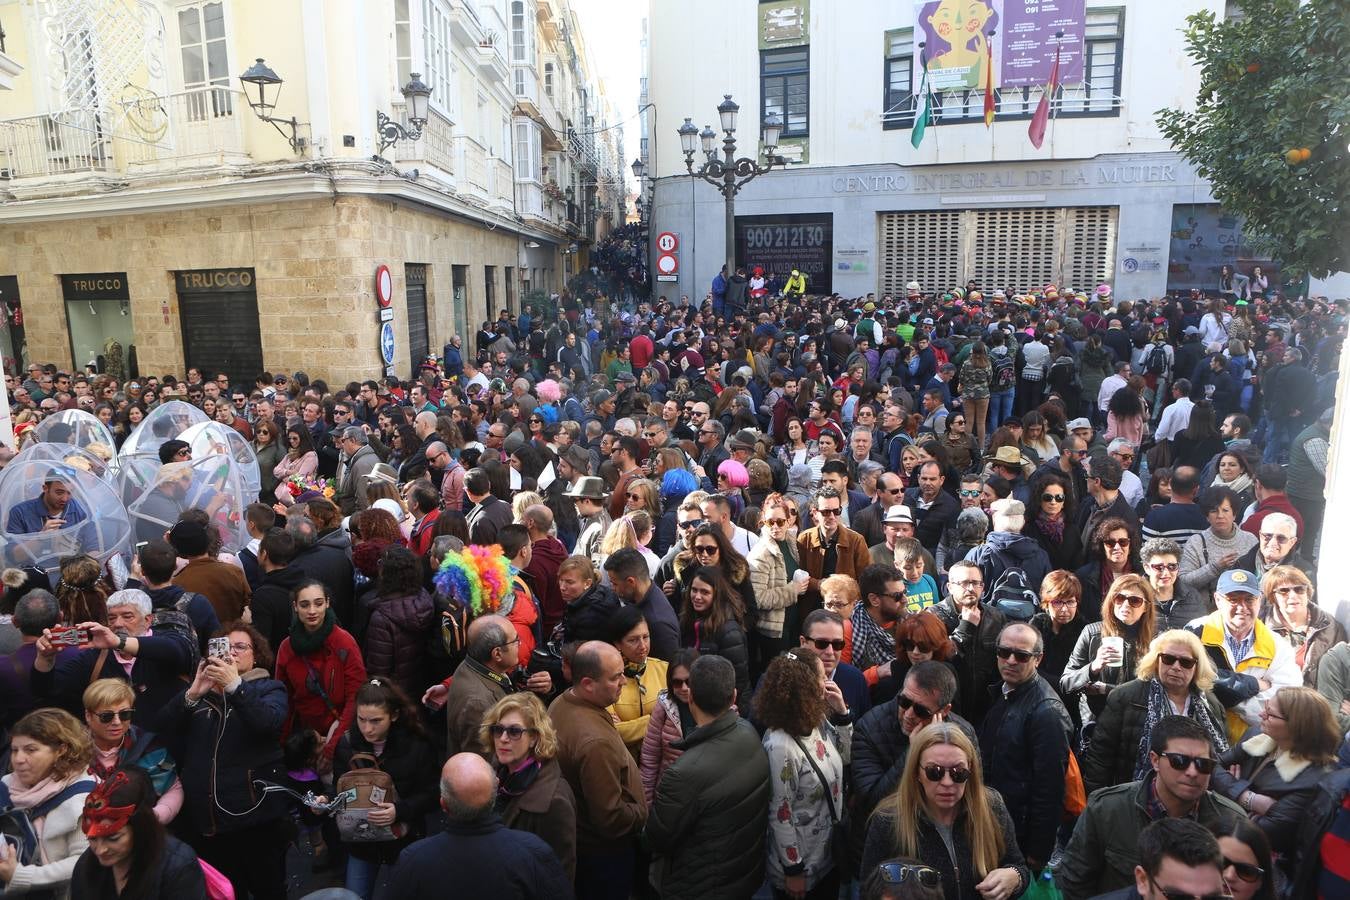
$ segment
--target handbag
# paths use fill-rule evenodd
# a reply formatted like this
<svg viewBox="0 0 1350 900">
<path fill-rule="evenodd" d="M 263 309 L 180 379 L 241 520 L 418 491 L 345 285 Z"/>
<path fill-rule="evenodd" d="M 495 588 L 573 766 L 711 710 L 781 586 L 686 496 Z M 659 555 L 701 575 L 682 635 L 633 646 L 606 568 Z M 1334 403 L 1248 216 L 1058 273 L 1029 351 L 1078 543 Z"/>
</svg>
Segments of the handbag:
<svg viewBox="0 0 1350 900">
<path fill-rule="evenodd" d="M 835 867 L 841 874 L 841 878 L 848 868 L 850 857 L 847 828 L 841 820 L 841 815 L 836 811 L 829 782 L 817 764 L 815 759 L 800 739 L 794 737 L 794 741 L 803 754 L 822 785 L 832 822 L 830 834 L 830 854 Z"/>
</svg>

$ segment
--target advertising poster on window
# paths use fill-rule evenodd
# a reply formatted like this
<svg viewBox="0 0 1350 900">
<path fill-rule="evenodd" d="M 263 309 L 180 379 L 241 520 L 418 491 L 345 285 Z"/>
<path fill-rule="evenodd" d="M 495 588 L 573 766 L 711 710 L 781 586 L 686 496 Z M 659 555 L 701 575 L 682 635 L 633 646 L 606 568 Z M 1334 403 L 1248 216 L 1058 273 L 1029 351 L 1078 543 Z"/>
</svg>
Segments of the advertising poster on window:
<svg viewBox="0 0 1350 900">
<path fill-rule="evenodd" d="M 1060 67 L 1057 80 L 1062 84 L 1080 84 L 1084 79 L 1085 0 L 1040 0 L 1009 5 L 997 40 L 1002 46 L 1000 85 L 1005 88 L 1047 85 L 1058 51 Z"/>
<path fill-rule="evenodd" d="M 1258 253 L 1250 240 L 1243 232 L 1243 220 L 1238 216 L 1223 211 L 1218 204 L 1186 204 L 1173 206 L 1168 267 L 1167 289 L 1171 291 L 1201 290 L 1210 295 L 1218 295 L 1221 266 L 1229 265 L 1235 273 L 1251 278 L 1256 267 L 1266 276 L 1272 289 L 1279 285 L 1279 263 Z"/>
<path fill-rule="evenodd" d="M 736 220 L 736 263 L 751 272 L 756 266 L 762 267 L 766 274 L 773 273 L 783 282 L 794 268 L 808 275 L 808 293 L 830 293 L 832 289 L 832 214 L 794 214 L 771 216 L 738 216 Z"/>
<path fill-rule="evenodd" d="M 995 74 L 993 87 L 999 88 L 1000 36 L 1004 0 L 934 0 L 916 4 L 916 23 L 915 40 L 924 42 L 922 56 L 927 59 L 929 81 L 932 91 L 939 92 L 984 89 L 986 71 L 992 59 Z M 915 69 L 912 82 L 918 86 L 923 78 L 921 54 L 917 51 L 914 55 Z M 994 34 L 991 48 L 990 31 Z"/>
</svg>

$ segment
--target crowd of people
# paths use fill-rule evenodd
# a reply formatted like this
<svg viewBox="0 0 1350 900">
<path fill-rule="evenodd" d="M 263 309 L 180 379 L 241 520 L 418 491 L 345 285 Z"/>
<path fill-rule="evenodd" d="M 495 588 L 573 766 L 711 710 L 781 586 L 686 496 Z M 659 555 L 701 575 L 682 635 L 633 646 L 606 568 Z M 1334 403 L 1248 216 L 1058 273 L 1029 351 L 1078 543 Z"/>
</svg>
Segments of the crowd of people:
<svg viewBox="0 0 1350 900">
<path fill-rule="evenodd" d="M 120 381 L 38 365 L 7 379 L 17 442 L 0 460 L 11 467 L 41 448 L 43 417 L 81 409 L 107 426 L 116 452 L 159 405 L 181 399 L 251 445 L 260 489 L 241 515 L 251 541 L 229 548 L 213 511 L 186 507 L 114 555 L 72 554 L 53 569 L 7 569 L 0 611 L 0 725 L 7 748 L 0 790 L 0 875 L 4 896 L 280 898 L 311 869 L 359 897 L 781 898 L 1325 898 L 1350 896 L 1350 649 L 1343 626 L 1318 601 L 1317 561 L 1337 367 L 1348 306 L 1265 295 L 1116 300 L 1104 284 L 1093 292 L 955 289 L 858 298 L 730 290 L 722 276 L 703 301 L 557 298 L 556 312 L 504 312 L 420 367 L 415 376 L 331 385 L 302 373 L 263 373 L 249 385 L 209 371 Z M 7 533 L 70 528 L 78 512 L 56 474 L 6 521 Z M 164 470 L 195 462 L 191 444 L 166 435 L 156 450 Z"/>
</svg>

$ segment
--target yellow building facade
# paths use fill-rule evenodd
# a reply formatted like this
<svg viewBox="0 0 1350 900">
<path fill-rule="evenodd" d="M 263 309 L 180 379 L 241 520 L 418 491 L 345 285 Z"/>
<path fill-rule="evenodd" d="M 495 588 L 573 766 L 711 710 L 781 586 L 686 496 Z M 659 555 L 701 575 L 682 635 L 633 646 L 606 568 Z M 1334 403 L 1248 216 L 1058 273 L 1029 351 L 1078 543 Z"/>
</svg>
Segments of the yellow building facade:
<svg viewBox="0 0 1350 900">
<path fill-rule="evenodd" d="M 570 59 L 569 71 L 583 72 L 575 19 L 566 7 L 506 0 L 339 0 L 178 2 L 167 0 L 0 0 L 0 317 L 0 353 L 9 372 L 34 361 L 117 373 L 165 374 L 194 366 L 249 383 L 259 371 L 301 370 L 335 384 L 391 373 L 406 377 L 456 333 L 471 350 L 476 327 L 505 309 L 516 313 L 533 291 L 556 292 L 604 226 L 601 201 L 621 194 L 619 163 L 557 112 L 563 133 L 555 169 L 576 177 L 573 194 L 534 204 L 547 182 L 532 162 L 529 129 L 541 129 L 537 73 L 544 59 Z M 432 90 L 421 121 L 413 117 L 416 98 L 405 90 L 415 77 Z M 239 79 L 259 59 L 281 82 L 259 86 Z M 596 96 L 581 78 L 559 107 Z"/>
</svg>

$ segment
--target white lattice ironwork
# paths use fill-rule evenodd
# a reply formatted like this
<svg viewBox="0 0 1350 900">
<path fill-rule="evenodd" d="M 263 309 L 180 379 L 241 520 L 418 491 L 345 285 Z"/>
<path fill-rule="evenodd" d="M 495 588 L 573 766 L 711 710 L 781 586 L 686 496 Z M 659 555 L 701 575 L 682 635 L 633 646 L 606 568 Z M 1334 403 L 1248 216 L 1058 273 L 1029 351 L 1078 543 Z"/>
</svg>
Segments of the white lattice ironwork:
<svg viewBox="0 0 1350 900">
<path fill-rule="evenodd" d="M 153 0 L 41 0 L 42 22 L 47 35 L 55 119 L 73 122 L 95 120 L 99 129 L 142 143 L 161 143 L 171 132 L 157 123 L 153 114 L 147 115 L 146 98 L 154 96 L 164 84 L 164 21 Z M 135 128 L 124 129 L 120 127 L 129 115 L 136 117 Z"/>
</svg>

